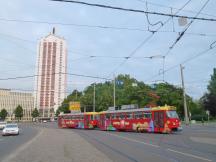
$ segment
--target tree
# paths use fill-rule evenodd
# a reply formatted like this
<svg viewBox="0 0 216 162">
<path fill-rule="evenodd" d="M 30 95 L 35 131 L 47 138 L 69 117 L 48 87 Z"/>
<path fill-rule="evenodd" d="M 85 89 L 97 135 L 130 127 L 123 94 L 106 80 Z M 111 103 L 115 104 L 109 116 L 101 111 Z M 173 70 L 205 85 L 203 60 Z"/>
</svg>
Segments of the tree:
<svg viewBox="0 0 216 162">
<path fill-rule="evenodd" d="M 211 95 L 216 96 L 216 68 L 213 69 L 213 74 L 211 75 L 211 79 L 207 88 L 209 92 L 209 94 L 213 94 Z"/>
<path fill-rule="evenodd" d="M 168 83 L 160 83 L 153 86 L 148 85 L 141 81 L 139 81 L 127 75 L 120 74 L 116 78 L 116 87 L 115 85 L 116 93 L 116 106 L 120 107 L 123 105 L 136 104 L 140 107 L 158 106 L 164 106 L 165 104 L 170 105 L 177 107 L 177 111 L 181 117 L 183 114 L 183 102 L 182 89 Z M 69 112 L 69 101 L 77 101 L 81 102 L 81 110 L 85 107 L 86 111 L 93 111 L 93 105 L 94 83 L 85 88 L 83 92 L 74 91 L 64 100 L 62 104 L 57 111 L 56 114 L 57 116 L 61 112 L 65 113 Z M 96 111 L 103 111 L 108 109 L 108 107 L 112 107 L 114 103 L 113 102 L 113 81 L 107 81 L 103 83 L 99 83 L 95 84 Z M 197 105 L 193 103 L 192 98 L 187 95 L 187 101 L 190 101 L 191 106 L 194 110 Z"/>
<path fill-rule="evenodd" d="M 23 108 L 19 105 L 18 105 L 15 110 L 14 113 L 16 118 L 18 118 L 18 121 L 21 120 L 22 116 L 23 118 Z"/>
<path fill-rule="evenodd" d="M 39 112 L 37 108 L 35 108 L 32 113 L 31 115 L 34 119 L 35 118 L 39 116 Z"/>
<path fill-rule="evenodd" d="M 6 109 L 2 109 L 0 113 L 0 118 L 3 120 L 5 120 L 6 116 L 7 118 L 8 113 Z"/>
<path fill-rule="evenodd" d="M 204 95 L 201 99 L 202 104 L 205 110 L 209 110 L 210 111 L 210 115 L 215 116 L 216 116 L 216 68 L 213 69 L 213 74 L 211 75 L 211 79 L 207 88 L 208 90 L 208 92 L 204 94 Z"/>
</svg>

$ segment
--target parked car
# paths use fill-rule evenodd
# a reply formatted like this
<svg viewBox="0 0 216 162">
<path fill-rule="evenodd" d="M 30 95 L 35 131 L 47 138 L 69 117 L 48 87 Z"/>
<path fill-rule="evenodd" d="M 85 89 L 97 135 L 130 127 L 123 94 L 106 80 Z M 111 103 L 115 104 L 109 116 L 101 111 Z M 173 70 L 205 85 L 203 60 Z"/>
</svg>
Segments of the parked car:
<svg viewBox="0 0 216 162">
<path fill-rule="evenodd" d="M 47 120 L 43 120 L 43 123 L 47 123 Z"/>
<path fill-rule="evenodd" d="M 3 136 L 8 135 L 19 135 L 19 128 L 17 124 L 15 123 L 9 123 L 11 124 L 6 124 L 6 125 L 3 130 L 2 133 Z"/>
<path fill-rule="evenodd" d="M 1 121 L 0 122 L 0 130 L 3 129 L 4 129 L 5 125 L 6 127 L 7 122 Z"/>
</svg>

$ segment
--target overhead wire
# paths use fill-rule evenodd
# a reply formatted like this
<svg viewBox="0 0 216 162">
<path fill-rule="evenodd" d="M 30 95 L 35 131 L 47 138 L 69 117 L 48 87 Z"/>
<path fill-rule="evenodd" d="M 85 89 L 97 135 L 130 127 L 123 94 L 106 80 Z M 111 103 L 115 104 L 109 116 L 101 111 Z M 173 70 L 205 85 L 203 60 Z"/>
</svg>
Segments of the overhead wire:
<svg viewBox="0 0 216 162">
<path fill-rule="evenodd" d="M 179 18 L 184 17 L 190 19 L 194 19 L 206 21 L 216 21 L 216 19 L 210 18 L 195 17 L 183 15 L 179 15 L 175 14 L 174 15 L 160 12 L 147 11 L 135 9 L 125 8 L 113 6 L 106 5 L 93 3 L 89 3 L 81 1 L 69 0 L 49 0 L 52 1 L 62 2 L 73 3 L 83 5 L 95 7 L 104 8 L 108 9 L 119 10 L 129 12 L 141 13 L 148 14 L 163 16 L 170 17 L 175 17 Z"/>
<path fill-rule="evenodd" d="M 190 21 L 190 22 L 186 27 L 180 34 L 179 32 L 179 35 L 175 41 L 168 49 L 164 56 L 163 65 L 163 81 L 164 79 L 164 72 L 165 74 L 164 70 L 165 66 L 165 61 L 167 57 L 170 53 L 171 51 L 175 46 L 181 39 L 184 35 L 186 31 L 187 31 L 194 21 L 194 19 Z M 211 0 L 207 0 L 201 8 L 196 14 L 195 17 L 198 17 L 201 12 L 206 6 L 209 2 Z"/>
<path fill-rule="evenodd" d="M 132 57 L 127 56 L 129 57 L 125 57 L 125 59 L 128 59 Z M 152 13 L 147 13 L 150 14 Z M 138 47 L 138 49 L 139 49 L 139 48 Z M 135 51 L 136 53 L 136 50 Z"/>
<path fill-rule="evenodd" d="M 68 23 L 56 22 L 44 21 L 28 20 L 16 19 L 12 19 L 0 18 L 0 21 L 13 22 L 26 23 L 43 24 L 57 25 L 70 26 L 80 27 L 93 28 L 107 29 L 118 30 L 138 31 L 143 32 L 156 32 L 155 30 L 144 29 L 142 28 L 138 28 L 120 27 L 112 26 L 98 25 L 94 25 L 80 24 Z M 37 43 L 37 41 L 28 40 L 24 39 L 11 35 L 3 33 L 0 33 L 0 35 L 1 35 L 13 38 L 19 40 L 31 43 Z M 205 36 L 215 37 L 216 35 L 216 34 L 208 33 L 200 33 L 188 32 L 184 34 L 192 35 Z M 180 33 L 180 31 L 164 30 L 159 31 L 157 32 L 165 33 Z"/>
<path fill-rule="evenodd" d="M 212 42 L 209 46 L 210 47 L 206 49 L 193 56 L 188 58 L 181 62 L 168 68 L 169 69 L 164 70 L 164 73 L 168 73 L 167 72 L 172 70 L 178 67 L 179 67 L 180 64 L 182 64 L 182 65 L 187 63 L 203 55 L 208 53 L 210 51 L 216 47 L 216 41 Z M 156 74 L 151 77 L 145 80 L 146 81 L 148 81 L 156 77 L 160 76 L 160 74 Z"/>
<path fill-rule="evenodd" d="M 69 73 L 52 73 L 48 75 L 69 75 L 81 77 L 91 78 L 100 79 L 107 80 L 111 80 L 113 79 L 102 77 L 97 76 L 85 75 L 81 74 Z M 0 81 L 13 80 L 21 79 L 32 78 L 40 76 L 46 76 L 49 74 L 45 74 L 43 75 L 30 75 L 20 76 L 10 77 L 4 78 L 0 78 Z"/>
<path fill-rule="evenodd" d="M 148 24 L 148 25 L 155 26 L 159 24 L 162 26 L 163 26 L 163 22 L 162 21 L 158 21 L 154 23 L 151 23 L 150 21 L 147 13 L 145 13 Z M 148 11 L 148 3 L 146 1 L 146 11 Z M 148 29 L 149 31 L 149 26 Z"/>
<path fill-rule="evenodd" d="M 178 10 L 180 9 L 172 6 L 168 6 L 163 4 L 155 3 L 143 0 L 135 0 L 143 3 L 147 3 L 146 2 L 151 5 L 156 6 L 162 7 L 165 8 L 171 8 L 177 10 Z M 214 15 L 207 13 L 201 12 L 200 14 L 213 17 L 216 17 L 216 15 Z M 189 10 L 181 10 L 184 12 L 193 13 L 197 13 L 197 11 Z"/>
<path fill-rule="evenodd" d="M 160 26 L 145 39 L 128 55 L 128 58 L 131 58 L 140 48 L 152 38 L 154 34 L 158 32 L 162 27 L 172 19 L 172 17 L 170 17 L 162 24 L 164 25 Z M 127 60 L 123 60 L 108 76 L 109 77 L 111 77 L 109 76 L 113 74 L 124 64 L 125 64 L 128 59 Z M 190 0 L 188 0 L 179 10 L 174 13 L 177 14 L 179 12 L 192 1 Z"/>
<path fill-rule="evenodd" d="M 177 42 L 179 42 L 185 33 L 187 31 L 194 21 L 194 19 L 190 21 L 190 22 L 186 27 L 179 35 L 175 42 L 171 45 L 172 46 L 168 48 L 171 49 L 175 46 Z M 210 0 L 207 0 L 200 10 L 199 11 L 195 16 L 196 17 L 198 17 L 201 12 L 206 6 L 208 4 Z"/>
</svg>

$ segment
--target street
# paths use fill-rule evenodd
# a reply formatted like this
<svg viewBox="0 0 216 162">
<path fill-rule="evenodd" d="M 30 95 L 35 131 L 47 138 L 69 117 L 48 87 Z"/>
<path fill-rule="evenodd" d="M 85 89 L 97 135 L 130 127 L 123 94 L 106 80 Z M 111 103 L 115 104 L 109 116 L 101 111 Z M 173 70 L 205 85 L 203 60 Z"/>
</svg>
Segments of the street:
<svg viewBox="0 0 216 162">
<path fill-rule="evenodd" d="M 0 137 L 0 161 L 6 162 L 40 161 L 44 162 L 51 161 L 113 161 L 136 162 L 150 161 L 165 162 L 169 161 L 172 162 L 195 162 L 216 161 L 216 128 L 214 124 L 204 126 L 200 125 L 184 126 L 182 132 L 171 134 L 155 134 L 143 133 L 123 132 L 119 132 L 92 130 L 70 129 L 58 129 L 56 121 L 49 123 L 27 124 L 21 125 L 22 133 L 18 136 Z M 30 140 L 34 140 L 30 143 L 29 143 Z"/>
<path fill-rule="evenodd" d="M 21 133 L 17 136 L 2 136 L 2 130 L 0 130 L 0 162 L 6 156 L 10 154 L 15 150 L 20 147 L 20 146 L 33 138 L 38 133 L 38 129 L 37 129 L 31 125 L 32 126 L 30 126 L 26 124 L 19 124 L 20 132 Z"/>
<path fill-rule="evenodd" d="M 187 162 L 196 161 L 216 161 L 216 132 L 215 127 L 191 126 L 184 128 L 184 132 L 169 135 L 165 134 L 144 134 L 128 132 L 105 132 L 90 130 L 92 131 L 78 130 L 72 130 L 79 134 L 95 146 L 101 151 L 102 151 L 110 158 L 114 161 L 177 161 L 189 161 Z"/>
</svg>

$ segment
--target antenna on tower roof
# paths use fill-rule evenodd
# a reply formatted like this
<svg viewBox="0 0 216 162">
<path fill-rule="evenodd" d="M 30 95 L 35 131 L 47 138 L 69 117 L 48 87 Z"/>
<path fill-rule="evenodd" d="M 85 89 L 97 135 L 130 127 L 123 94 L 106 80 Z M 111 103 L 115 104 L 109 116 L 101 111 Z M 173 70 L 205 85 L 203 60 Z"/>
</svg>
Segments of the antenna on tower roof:
<svg viewBox="0 0 216 162">
<path fill-rule="evenodd" d="M 55 27 L 53 27 L 53 31 L 52 34 L 55 35 Z"/>
</svg>

